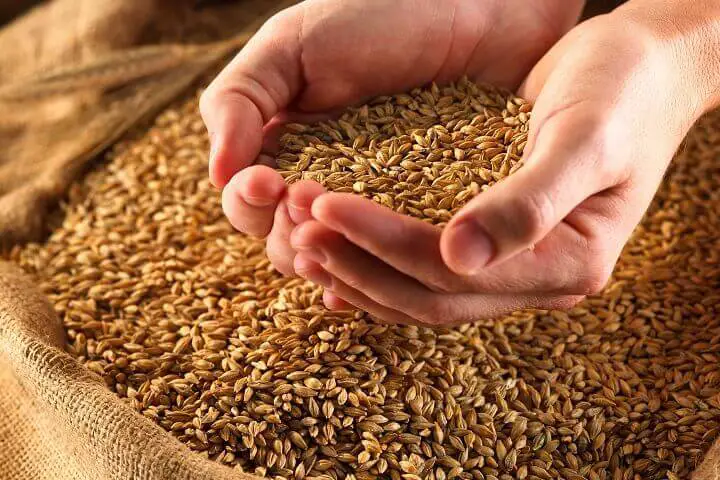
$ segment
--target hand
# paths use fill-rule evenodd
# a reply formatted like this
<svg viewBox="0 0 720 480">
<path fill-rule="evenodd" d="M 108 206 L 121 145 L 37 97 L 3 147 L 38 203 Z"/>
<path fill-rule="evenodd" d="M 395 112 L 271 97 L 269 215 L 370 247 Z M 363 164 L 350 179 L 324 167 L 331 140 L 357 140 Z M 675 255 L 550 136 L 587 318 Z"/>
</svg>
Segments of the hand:
<svg viewBox="0 0 720 480">
<path fill-rule="evenodd" d="M 524 167 L 511 177 L 474 199 L 442 231 L 410 217 L 402 216 L 356 196 L 328 193 L 314 199 L 311 209 L 313 219 L 298 226 L 291 237 L 293 247 L 302 252 L 294 259 L 297 272 L 322 284 L 341 298 L 386 320 L 430 324 L 453 324 L 498 314 L 519 307 L 549 307 L 572 304 L 584 295 L 601 291 L 628 237 L 645 212 L 674 153 L 689 128 L 701 114 L 720 102 L 720 3 L 667 0 L 636 0 L 608 15 L 593 19 L 574 28 L 537 64 L 524 83 L 520 94 L 535 101 Z"/>
<path fill-rule="evenodd" d="M 288 119 L 321 117 L 372 96 L 402 92 L 431 81 L 446 82 L 464 75 L 498 85 L 516 88 L 532 67 L 554 42 L 576 22 L 583 2 L 579 0 L 443 0 L 401 0 L 393 2 L 382 0 L 309 0 L 282 12 L 267 22 L 238 55 L 212 83 L 202 97 L 200 108 L 211 137 L 210 178 L 216 186 L 223 187 L 223 208 L 230 221 L 241 232 L 267 238 L 267 254 L 277 269 L 286 274 L 293 274 L 294 249 L 289 244 L 290 233 L 299 223 L 310 219 L 310 204 L 323 190 L 317 183 L 301 182 L 288 189 L 279 174 L 272 169 L 271 155 L 277 126 Z M 325 297 L 332 306 L 345 305 L 329 294 Z"/>
</svg>

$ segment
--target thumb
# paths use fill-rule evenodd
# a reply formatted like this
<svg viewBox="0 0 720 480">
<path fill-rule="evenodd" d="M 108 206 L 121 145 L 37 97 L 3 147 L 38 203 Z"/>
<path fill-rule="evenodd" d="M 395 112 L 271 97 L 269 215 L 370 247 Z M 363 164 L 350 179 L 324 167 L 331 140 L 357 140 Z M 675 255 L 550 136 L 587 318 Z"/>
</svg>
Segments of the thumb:
<svg viewBox="0 0 720 480">
<path fill-rule="evenodd" d="M 302 16 L 296 10 L 303 7 L 299 5 L 280 12 L 267 21 L 239 53 L 213 81 L 203 93 L 200 100 L 200 111 L 210 137 L 211 146 L 209 172 L 211 181 L 217 188 L 226 185 L 234 174 L 253 163 L 261 150 L 263 139 L 263 128 L 275 115 L 289 104 L 300 89 L 302 74 L 300 60 L 299 30 Z"/>
<path fill-rule="evenodd" d="M 533 149 L 525 160 L 525 165 L 512 175 L 470 202 L 448 224 L 441 237 L 441 252 L 448 267 L 462 275 L 474 274 L 487 265 L 497 263 L 533 246 L 541 240 L 573 210 L 588 197 L 612 185 L 612 172 L 604 172 L 598 168 L 602 163 L 598 157 L 604 149 L 600 126 L 596 115 L 585 105 L 577 103 L 557 112 L 545 119 L 537 133 Z"/>
<path fill-rule="evenodd" d="M 525 165 L 513 175 L 471 202 L 448 224 L 441 237 L 441 252 L 448 267 L 460 274 L 471 274 L 491 263 L 499 263 L 540 242 L 579 205 L 596 193 L 626 184 L 633 172 L 642 172 L 632 178 L 637 196 L 624 212 L 615 213 L 616 228 L 629 229 L 640 219 L 679 141 L 688 127 L 688 106 L 654 98 L 658 92 L 664 92 L 664 99 L 679 98 L 677 77 L 672 64 L 649 48 L 653 43 L 636 33 L 622 17 L 614 16 L 589 21 L 577 27 L 556 44 L 530 75 L 522 91 L 531 98 L 537 96 L 524 158 Z M 591 226 L 584 223 L 569 225 L 589 242 L 592 236 Z M 658 160 L 642 163 L 647 157 Z"/>
</svg>

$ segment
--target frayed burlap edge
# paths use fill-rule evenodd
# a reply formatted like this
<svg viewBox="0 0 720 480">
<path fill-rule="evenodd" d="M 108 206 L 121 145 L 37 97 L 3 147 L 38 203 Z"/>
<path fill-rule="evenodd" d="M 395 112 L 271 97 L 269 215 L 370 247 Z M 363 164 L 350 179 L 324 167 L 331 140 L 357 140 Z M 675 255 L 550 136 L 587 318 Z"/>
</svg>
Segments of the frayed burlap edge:
<svg viewBox="0 0 720 480">
<path fill-rule="evenodd" d="M 256 477 L 203 458 L 123 402 L 105 386 L 103 381 L 64 352 L 64 331 L 48 300 L 17 267 L 0 261 L 0 413 L 0 477 L 4 480 L 89 480 L 112 479 L 167 480 L 251 479 Z M 0 86 L 0 110 L 7 114 L 0 121 L 0 135 L 5 147 L 0 157 L 0 247 L 39 238 L 47 227 L 47 216 L 71 183 L 83 173 L 90 161 L 137 124 L 156 113 L 187 90 L 202 76 L 240 47 L 269 15 L 295 2 L 261 0 L 273 6 L 229 40 L 204 45 L 150 45 L 106 53 L 79 64 L 40 73 L 34 77 Z"/>
<path fill-rule="evenodd" d="M 52 443 L 55 451 L 53 463 L 38 464 L 39 458 L 48 463 L 47 451 L 18 451 L 30 460 L 30 465 L 10 465 L 0 468 L 0 477 L 7 479 L 78 478 L 160 480 L 197 480 L 250 479 L 257 478 L 203 458 L 190 450 L 148 419 L 141 416 L 109 390 L 101 380 L 63 351 L 64 332 L 48 301 L 19 269 L 6 263 L 0 263 L 0 343 L 3 347 L 0 363 L 13 374 L 15 393 L 4 389 L 3 395 L 15 401 L 13 405 L 4 405 L 3 417 L 15 419 L 15 431 L 3 433 L 34 432 L 38 435 L 49 435 L 40 442 L 35 439 L 15 439 L 41 450 L 45 442 Z M 0 444 L 11 449 L 13 441 L 0 436 Z M 42 425 L 44 431 L 33 429 L 32 425 Z"/>
</svg>

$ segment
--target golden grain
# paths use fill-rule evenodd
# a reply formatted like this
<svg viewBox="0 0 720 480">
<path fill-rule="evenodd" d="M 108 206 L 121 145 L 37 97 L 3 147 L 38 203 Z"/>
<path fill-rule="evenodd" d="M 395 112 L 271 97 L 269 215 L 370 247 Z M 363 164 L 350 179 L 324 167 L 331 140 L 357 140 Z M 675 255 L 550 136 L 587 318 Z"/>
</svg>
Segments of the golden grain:
<svg viewBox="0 0 720 480">
<path fill-rule="evenodd" d="M 720 247 L 720 219 L 717 193 L 720 189 L 720 114 L 714 114 L 695 127 L 647 216 L 631 239 L 605 292 L 566 312 L 519 312 L 504 319 L 436 330 L 375 324 L 362 312 L 327 312 L 321 305 L 321 290 L 301 280 L 284 278 L 271 268 L 260 242 L 234 233 L 223 217 L 218 197 L 205 178 L 207 141 L 194 99 L 165 112 L 146 133 L 118 144 L 103 166 L 75 185 L 64 208 L 65 221 L 46 243 L 15 249 L 10 257 L 36 276 L 52 301 L 68 333 L 68 352 L 102 378 L 117 395 L 197 452 L 220 462 L 268 477 L 324 480 L 379 478 L 408 479 L 672 479 L 688 477 L 720 429 Z M 426 157 L 412 156 L 433 142 L 420 133 L 407 136 L 412 148 L 399 144 L 384 146 L 350 121 L 335 126 L 354 140 L 326 132 L 314 148 L 319 152 L 342 151 L 333 141 L 363 153 L 374 140 L 376 153 L 361 164 L 367 177 L 347 184 L 364 194 L 381 184 L 383 165 L 412 168 Z M 397 111 L 384 111 L 387 102 L 430 116 L 434 108 L 452 110 L 458 99 L 421 90 L 422 102 L 409 95 L 376 101 L 366 112 L 388 120 L 376 128 L 380 134 L 399 117 Z M 462 163 L 475 154 L 494 155 L 501 137 L 478 135 L 473 148 L 461 142 L 444 157 Z M 416 203 L 418 211 L 446 197 L 423 198 Z M 354 156 L 338 162 L 337 175 L 354 165 Z"/>
<path fill-rule="evenodd" d="M 363 106 L 350 109 L 338 119 L 325 121 L 310 125 L 291 124 L 288 132 L 281 137 L 277 160 L 279 169 L 289 184 L 304 179 L 317 181 L 332 191 L 358 194 L 397 211 L 442 226 L 473 197 L 520 167 L 520 162 L 527 140 L 531 105 L 508 92 L 487 86 L 479 86 L 465 79 L 442 88 L 434 85 L 405 94 L 378 98 Z"/>
</svg>

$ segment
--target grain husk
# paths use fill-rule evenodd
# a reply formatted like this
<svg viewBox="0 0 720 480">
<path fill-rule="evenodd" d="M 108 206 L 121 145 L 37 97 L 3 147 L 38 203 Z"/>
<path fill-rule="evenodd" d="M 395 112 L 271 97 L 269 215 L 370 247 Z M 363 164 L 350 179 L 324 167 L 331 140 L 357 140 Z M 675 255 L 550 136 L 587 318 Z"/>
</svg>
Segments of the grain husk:
<svg viewBox="0 0 720 480">
<path fill-rule="evenodd" d="M 720 336 L 718 177 L 720 150 L 719 113 L 710 114 L 692 130 L 647 215 L 630 240 L 605 291 L 569 311 L 518 312 L 501 319 L 442 329 L 380 325 L 361 312 L 328 312 L 322 307 L 320 288 L 298 279 L 284 278 L 269 265 L 262 242 L 235 233 L 223 217 L 219 197 L 206 180 L 207 141 L 194 98 L 165 112 L 145 134 L 122 142 L 108 156 L 106 164 L 74 186 L 65 207 L 65 222 L 46 242 L 12 250 L 10 258 L 36 277 L 62 320 L 67 337 L 67 349 L 81 364 L 100 375 L 118 397 L 201 455 L 236 468 L 273 478 L 359 479 L 366 478 L 417 479 L 637 479 L 688 478 L 717 436 L 720 418 L 718 363 Z"/>
<path fill-rule="evenodd" d="M 349 110 L 338 118 L 309 125 L 291 124 L 286 127 L 289 131 L 280 138 L 280 150 L 277 156 L 278 167 L 286 181 L 291 184 L 303 179 L 316 181 L 332 191 L 359 194 L 391 209 L 442 226 L 472 198 L 519 168 L 527 140 L 531 106 L 528 102 L 506 91 L 485 85 L 480 86 L 465 78 L 441 88 L 434 84 L 426 88 L 418 88 L 406 94 L 378 97 L 367 104 Z"/>
</svg>

